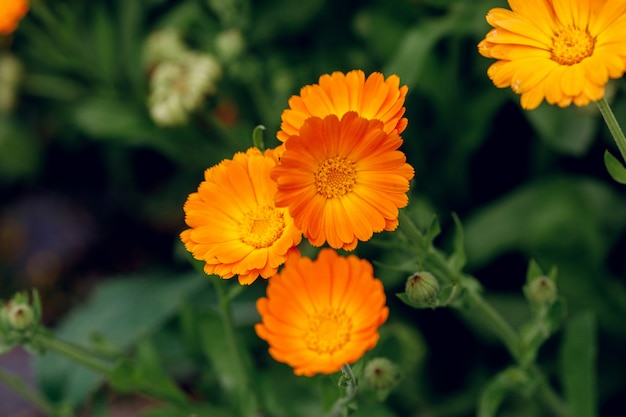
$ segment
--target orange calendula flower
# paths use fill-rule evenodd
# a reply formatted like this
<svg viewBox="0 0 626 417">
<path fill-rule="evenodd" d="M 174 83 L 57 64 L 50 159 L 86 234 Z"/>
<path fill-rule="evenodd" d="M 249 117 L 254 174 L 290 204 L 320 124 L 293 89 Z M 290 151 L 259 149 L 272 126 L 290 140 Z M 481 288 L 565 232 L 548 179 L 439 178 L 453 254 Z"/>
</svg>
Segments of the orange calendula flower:
<svg viewBox="0 0 626 417">
<path fill-rule="evenodd" d="M 293 220 L 286 209 L 276 207 L 273 198 L 276 191 L 276 185 L 270 178 L 270 171 L 278 161 L 273 150 L 268 150 L 263 153 L 255 148 L 249 148 L 246 153 L 239 152 L 230 160 L 225 160 L 205 171 L 205 180 L 199 186 L 197 192 L 190 194 L 184 206 L 185 220 L 190 229 L 183 231 L 180 236 L 186 248 L 197 259 L 205 262 L 205 273 L 218 275 L 223 278 L 230 278 L 238 274 L 240 284 L 251 284 L 260 274 L 264 279 L 272 276 L 301 241 L 301 233 L 295 226 Z"/>
<path fill-rule="evenodd" d="M 27 0 L 2 0 L 0 3 L 0 34 L 11 34 L 16 28 L 18 23 L 26 14 L 29 8 L 29 4 Z"/>
<path fill-rule="evenodd" d="M 359 241 L 368 241 L 375 232 L 395 229 L 398 224 L 398 208 L 408 205 L 409 180 L 414 176 L 414 170 L 406 161 L 405 154 L 398 150 L 403 141 L 397 134 L 384 132 L 382 121 L 364 119 L 354 112 L 348 112 L 340 119 L 334 114 L 324 118 L 312 117 L 305 121 L 298 136 L 291 136 L 285 143 L 285 150 L 278 165 L 272 170 L 271 177 L 279 184 L 275 200 L 278 207 L 287 207 L 297 226 L 313 246 L 320 246 L 326 242 L 333 248 L 354 249 Z"/>
<path fill-rule="evenodd" d="M 624 74 L 626 66 L 626 0 L 508 0 L 511 9 L 493 8 L 487 15 L 487 22 L 494 27 L 478 45 L 479 52 L 485 57 L 498 59 L 488 70 L 488 75 L 497 87 L 510 87 L 521 96 L 521 104 L 524 109 L 533 109 L 539 106 L 544 98 L 549 103 L 565 107 L 573 103 L 579 107 L 602 98 L 609 78 L 619 78 Z"/>
<path fill-rule="evenodd" d="M 302 88 L 299 96 L 292 96 L 289 100 L 289 109 L 283 110 L 281 128 L 276 137 L 284 143 L 291 135 L 296 135 L 306 119 L 313 116 L 321 118 L 333 114 L 340 118 L 349 111 L 356 111 L 359 116 L 369 119 L 376 119 L 383 122 L 385 132 L 399 134 L 406 128 L 407 119 L 402 117 L 405 111 L 404 102 L 408 90 L 407 86 L 399 86 L 400 81 L 398 75 L 391 75 L 386 80 L 381 73 L 375 72 L 365 78 L 364 72 L 360 70 L 354 70 L 345 74 L 338 72 L 334 72 L 330 75 L 322 75 L 319 79 L 319 84 L 309 85 Z"/>
<path fill-rule="evenodd" d="M 382 283 L 373 276 L 373 269 L 370 263 L 355 256 L 340 257 L 333 249 L 321 249 L 316 262 L 307 258 L 293 257 L 288 260 L 281 272 L 270 279 L 267 290 L 267 296 L 257 300 L 257 308 L 263 321 L 255 326 L 256 334 L 270 344 L 269 352 L 274 359 L 294 367 L 294 374 L 310 376 L 319 373 L 329 374 L 338 371 L 343 365 L 353 363 L 362 357 L 366 350 L 373 348 L 379 339 L 378 329 L 388 318 L 388 309 L 385 305 L 386 300 Z"/>
</svg>

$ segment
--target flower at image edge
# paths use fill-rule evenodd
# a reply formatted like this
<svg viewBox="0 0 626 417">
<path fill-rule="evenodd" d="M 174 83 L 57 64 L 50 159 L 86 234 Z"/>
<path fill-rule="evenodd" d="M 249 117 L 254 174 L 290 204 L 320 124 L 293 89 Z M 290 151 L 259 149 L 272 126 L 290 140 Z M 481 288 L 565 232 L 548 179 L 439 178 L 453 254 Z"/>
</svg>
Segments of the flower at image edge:
<svg viewBox="0 0 626 417">
<path fill-rule="evenodd" d="M 400 134 L 406 128 L 407 119 L 402 117 L 405 111 L 404 102 L 408 90 L 408 86 L 399 87 L 400 81 L 398 75 L 391 75 L 386 80 L 381 73 L 375 72 L 369 75 L 366 80 L 363 70 L 354 70 L 345 74 L 337 72 L 320 76 L 318 84 L 308 85 L 302 88 L 299 96 L 292 96 L 289 100 L 290 108 L 283 111 L 282 116 L 281 130 L 277 133 L 277 138 L 284 143 L 291 135 L 296 135 L 306 119 L 310 117 L 323 117 L 333 114 L 340 118 L 349 111 L 355 111 L 360 116 L 367 119 L 376 119 L 383 122 L 385 132 Z"/>
<path fill-rule="evenodd" d="M 354 363 L 363 356 L 365 352 L 375 346 L 379 338 L 378 329 L 388 318 L 388 309 L 385 305 L 386 300 L 382 283 L 373 276 L 373 269 L 370 263 L 355 256 L 341 257 L 333 250 L 327 248 L 321 250 L 316 261 L 301 257 L 293 257 L 288 260 L 281 272 L 270 279 L 267 288 L 267 296 L 259 299 L 256 305 L 263 321 L 255 326 L 258 336 L 269 343 L 269 354 L 277 361 L 290 365 L 297 375 L 311 376 L 319 373 L 328 374 L 338 371 L 343 365 Z"/>
<path fill-rule="evenodd" d="M 230 278 L 238 274 L 240 284 L 251 284 L 260 274 L 264 279 L 274 275 L 289 255 L 293 254 L 301 240 L 301 233 L 295 226 L 293 220 L 286 209 L 275 207 L 273 199 L 277 186 L 270 178 L 270 170 L 275 166 L 277 161 L 274 151 L 268 150 L 263 153 L 255 148 L 249 148 L 246 153 L 240 152 L 234 155 L 233 160 L 225 160 L 205 171 L 205 180 L 199 186 L 197 192 L 190 194 L 184 206 L 185 220 L 190 228 L 182 232 L 180 236 L 187 250 L 192 253 L 194 258 L 205 262 L 204 270 L 208 274 L 216 274 L 223 278 Z"/>
<path fill-rule="evenodd" d="M 478 45 L 479 52 L 485 57 L 498 59 L 488 70 L 488 75 L 498 88 L 511 87 L 513 91 L 521 95 L 521 107 L 529 110 L 538 107 L 544 99 L 549 103 L 564 107 L 573 103 L 579 107 L 602 98 L 609 78 L 620 78 L 624 73 L 626 66 L 626 0 L 581 0 L 561 1 L 539 0 L 508 0 L 512 10 L 500 8 L 491 9 L 486 17 L 489 24 L 494 27 Z"/>
<path fill-rule="evenodd" d="M 26 0 L 2 0 L 0 3 L 0 34 L 10 34 L 15 30 L 20 20 L 25 16 L 29 9 L 29 2 Z"/>
<path fill-rule="evenodd" d="M 409 180 L 413 178 L 414 170 L 406 161 L 405 154 L 398 150 L 403 141 L 398 135 L 384 133 L 382 122 L 359 117 L 355 112 L 349 112 L 339 120 L 335 114 L 324 118 L 310 117 L 303 125 L 298 136 L 292 136 L 286 141 L 280 162 L 272 171 L 271 176 L 279 185 L 275 200 L 278 207 L 287 207 L 297 226 L 313 246 L 320 246 L 327 242 L 332 247 L 353 250 L 359 241 L 368 241 L 375 232 L 394 230 L 398 224 L 398 209 L 408 205 Z"/>
</svg>

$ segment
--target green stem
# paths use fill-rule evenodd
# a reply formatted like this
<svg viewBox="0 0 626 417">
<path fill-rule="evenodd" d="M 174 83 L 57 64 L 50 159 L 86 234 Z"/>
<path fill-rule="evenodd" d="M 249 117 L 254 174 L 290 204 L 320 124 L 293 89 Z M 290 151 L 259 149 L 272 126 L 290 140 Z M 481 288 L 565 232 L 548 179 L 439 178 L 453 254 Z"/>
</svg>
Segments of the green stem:
<svg viewBox="0 0 626 417">
<path fill-rule="evenodd" d="M 36 343 L 47 350 L 57 353 L 83 365 L 90 369 L 99 373 L 106 377 L 111 376 L 112 371 L 111 367 L 104 362 L 96 358 L 86 350 L 82 348 L 47 335 L 42 334 L 37 337 Z"/>
<path fill-rule="evenodd" d="M 409 217 L 401 210 L 399 217 L 401 229 L 412 244 L 410 248 L 414 249 L 420 262 L 436 276 L 444 282 L 456 282 L 464 290 L 462 297 L 470 309 L 479 313 L 482 318 L 487 322 L 506 347 L 516 362 L 523 366 L 520 361 L 523 356 L 523 346 L 518 335 L 510 325 L 480 294 L 480 286 L 475 279 L 451 268 L 443 254 L 431 245 L 427 243 L 425 238 Z M 570 414 L 564 402 L 553 389 L 535 364 L 529 364 L 528 368 L 540 383 L 538 395 L 541 399 L 552 411 L 557 417 L 568 417 Z"/>
<path fill-rule="evenodd" d="M 237 339 L 231 306 L 233 297 L 240 292 L 240 288 L 231 291 L 227 293 L 224 280 L 214 276 L 212 280 L 215 286 L 218 297 L 225 337 L 235 366 L 238 391 L 238 404 L 242 409 L 242 415 L 254 416 L 258 414 L 259 402 L 259 396 L 255 390 L 250 377 L 249 377 L 245 358 Z"/>
<path fill-rule="evenodd" d="M 343 365 L 341 369 L 343 377 L 347 379 L 348 384 L 346 388 L 346 395 L 338 399 L 333 406 L 325 416 L 326 417 L 340 417 L 344 415 L 344 410 L 346 406 L 350 404 L 356 396 L 358 390 L 355 376 L 349 364 L 345 364 L 347 365 Z"/>
<path fill-rule="evenodd" d="M 55 415 L 55 408 L 47 399 L 31 388 L 21 379 L 11 374 L 6 372 L 0 368 L 0 382 L 12 390 L 45 414 L 48 415 Z"/>
<path fill-rule="evenodd" d="M 475 290 L 470 289 L 465 292 L 466 300 L 472 309 L 479 312 L 483 318 L 487 320 L 493 330 L 499 337 L 505 345 L 515 360 L 518 362 L 521 356 L 520 347 L 520 341 L 518 335 L 497 311 Z"/>
<path fill-rule="evenodd" d="M 626 138 L 617 120 L 608 103 L 604 97 L 602 99 L 596 102 L 603 117 L 615 142 L 616 143 L 624 161 L 626 162 Z"/>
<path fill-rule="evenodd" d="M 536 365 L 532 364 L 528 370 L 531 376 L 540 383 L 539 388 L 539 395 L 544 404 L 546 404 L 556 417 L 570 417 L 571 415 L 570 411 L 567 405 L 560 396 L 556 393 L 543 374 Z"/>
</svg>

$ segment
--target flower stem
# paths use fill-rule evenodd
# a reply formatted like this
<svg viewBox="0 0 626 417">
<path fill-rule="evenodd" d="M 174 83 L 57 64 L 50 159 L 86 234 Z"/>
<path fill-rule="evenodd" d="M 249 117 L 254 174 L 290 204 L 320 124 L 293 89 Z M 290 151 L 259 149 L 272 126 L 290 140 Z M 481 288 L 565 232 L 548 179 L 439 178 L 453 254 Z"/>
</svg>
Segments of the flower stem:
<svg viewBox="0 0 626 417">
<path fill-rule="evenodd" d="M 0 383 L 6 386 L 47 415 L 55 415 L 55 408 L 46 398 L 31 388 L 21 379 L 4 371 L 0 367 Z"/>
<path fill-rule="evenodd" d="M 338 399 L 333 406 L 325 416 L 326 417 L 340 417 L 344 415 L 344 409 L 356 396 L 358 390 L 355 376 L 349 364 L 344 364 L 341 369 L 343 377 L 346 378 L 348 384 L 346 387 L 346 395 Z"/>
<path fill-rule="evenodd" d="M 463 291 L 461 297 L 466 302 L 459 305 L 477 313 L 485 320 L 503 343 L 516 362 L 523 366 L 521 362 L 524 353 L 522 343 L 519 336 L 507 321 L 482 297 L 480 286 L 474 278 L 452 268 L 442 253 L 431 245 L 427 246 L 425 237 L 408 216 L 401 210 L 399 217 L 401 229 L 410 241 L 412 250 L 414 249 L 420 262 L 440 279 L 446 282 L 457 283 Z M 535 364 L 527 364 L 528 369 L 539 383 L 538 390 L 539 397 L 555 416 L 562 417 L 569 417 L 569 412 L 564 402 L 553 389 Z"/>
<path fill-rule="evenodd" d="M 617 145 L 620 152 L 625 163 L 626 161 L 626 138 L 617 120 L 608 103 L 604 97 L 601 100 L 597 101 L 597 104 L 601 113 L 614 140 Z"/>
<path fill-rule="evenodd" d="M 518 361 L 521 355 L 520 348 L 520 341 L 518 335 L 497 311 L 474 289 L 469 289 L 466 293 L 466 299 L 468 303 L 474 310 L 479 312 L 484 319 L 490 324 L 493 330 L 499 337 L 505 345 L 515 360 Z"/>
<path fill-rule="evenodd" d="M 69 343 L 41 333 L 37 338 L 36 342 L 45 349 L 66 357 L 85 366 L 90 369 L 99 373 L 106 377 L 110 377 L 112 372 L 112 368 L 101 360 L 96 358 L 86 350 L 82 348 Z"/>
<path fill-rule="evenodd" d="M 238 391 L 237 396 L 238 405 L 242 408 L 242 415 L 255 416 L 258 414 L 259 402 L 259 396 L 255 390 L 247 370 L 246 360 L 238 342 L 235 329 L 232 311 L 232 298 L 240 292 L 240 288 L 226 292 L 225 283 L 221 278 L 214 277 L 213 282 L 217 292 L 226 341 L 229 347 L 235 368 Z"/>
</svg>

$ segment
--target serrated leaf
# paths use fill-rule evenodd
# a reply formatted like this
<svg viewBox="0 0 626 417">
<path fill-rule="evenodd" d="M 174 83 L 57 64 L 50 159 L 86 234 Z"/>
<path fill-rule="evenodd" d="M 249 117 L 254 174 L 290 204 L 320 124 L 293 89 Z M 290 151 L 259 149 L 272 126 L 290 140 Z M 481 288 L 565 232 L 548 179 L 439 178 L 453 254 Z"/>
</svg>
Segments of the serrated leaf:
<svg viewBox="0 0 626 417">
<path fill-rule="evenodd" d="M 606 150 L 604 154 L 604 162 L 607 170 L 613 179 L 617 182 L 621 184 L 626 184 L 626 167 L 616 158 L 607 150 Z"/>
</svg>

